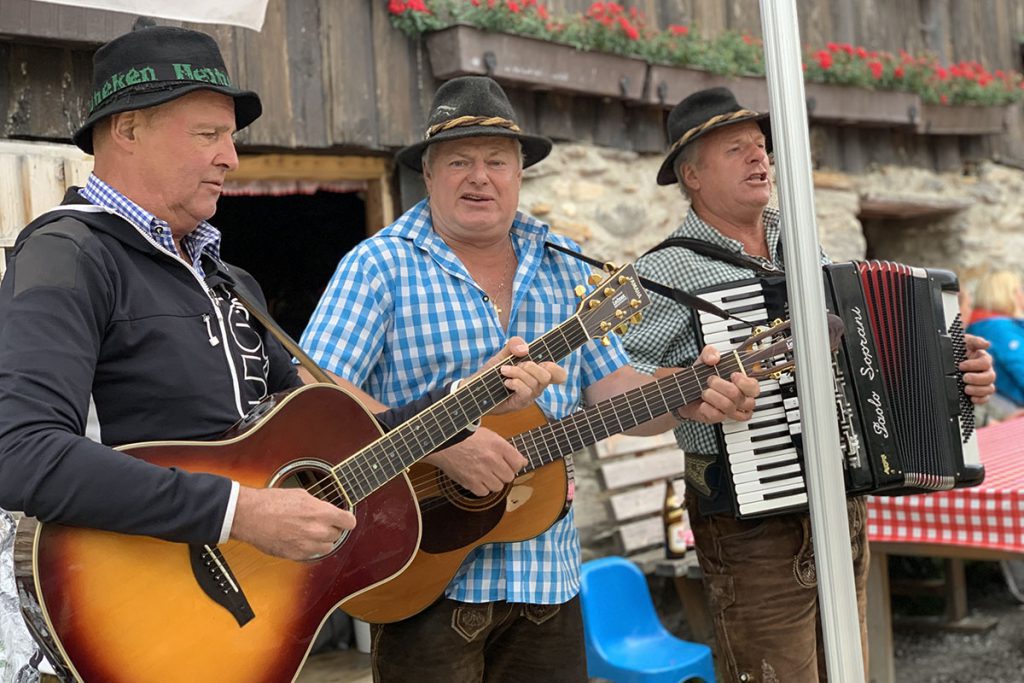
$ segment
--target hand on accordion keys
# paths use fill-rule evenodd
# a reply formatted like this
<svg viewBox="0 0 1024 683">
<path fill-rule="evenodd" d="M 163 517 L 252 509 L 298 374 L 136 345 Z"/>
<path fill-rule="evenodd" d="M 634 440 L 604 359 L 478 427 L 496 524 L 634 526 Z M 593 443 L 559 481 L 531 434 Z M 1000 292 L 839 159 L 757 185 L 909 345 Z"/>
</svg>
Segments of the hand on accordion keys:
<svg viewBox="0 0 1024 683">
<path fill-rule="evenodd" d="M 986 351 L 991 345 L 987 339 L 965 333 L 964 338 L 967 350 L 967 358 L 959 364 L 959 368 L 963 373 L 964 393 L 971 397 L 972 402 L 977 405 L 984 404 L 995 391 L 995 382 L 996 374 L 993 368 L 992 358 Z"/>
<path fill-rule="evenodd" d="M 735 371 L 730 377 L 726 378 L 715 375 L 710 377 L 702 394 L 702 401 L 688 404 L 676 412 L 682 418 L 705 424 L 717 424 L 729 419 L 741 421 L 750 420 L 760 388 L 758 380 Z M 708 345 L 704 347 L 698 360 L 698 364 L 713 366 L 719 363 L 721 356 L 713 346 Z"/>
</svg>

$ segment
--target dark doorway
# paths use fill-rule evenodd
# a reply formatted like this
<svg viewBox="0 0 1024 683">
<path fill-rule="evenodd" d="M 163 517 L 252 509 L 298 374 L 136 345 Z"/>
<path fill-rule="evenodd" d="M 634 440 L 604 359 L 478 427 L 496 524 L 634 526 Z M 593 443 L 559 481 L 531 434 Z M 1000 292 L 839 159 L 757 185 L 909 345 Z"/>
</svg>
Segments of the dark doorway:
<svg viewBox="0 0 1024 683">
<path fill-rule="evenodd" d="M 224 234 L 222 258 L 249 271 L 263 288 L 271 315 L 293 338 L 298 339 L 341 257 L 366 237 L 366 203 L 359 192 L 343 193 L 318 191 L 313 194 L 291 194 L 279 196 L 221 196 L 213 222 Z"/>
</svg>

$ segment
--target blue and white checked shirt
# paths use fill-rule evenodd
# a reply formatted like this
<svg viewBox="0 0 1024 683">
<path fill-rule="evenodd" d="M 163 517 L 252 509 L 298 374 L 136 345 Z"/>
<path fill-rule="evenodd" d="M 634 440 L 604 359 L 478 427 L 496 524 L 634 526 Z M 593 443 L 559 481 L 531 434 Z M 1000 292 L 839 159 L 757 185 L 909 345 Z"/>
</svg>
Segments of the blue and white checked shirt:
<svg viewBox="0 0 1024 683">
<path fill-rule="evenodd" d="M 169 224 L 150 213 L 93 174 L 89 175 L 85 187 L 78 190 L 80 195 L 94 205 L 114 210 L 159 244 L 164 249 L 176 257 L 179 256 Z M 189 256 L 192 265 L 201 278 L 206 277 L 200 262 L 204 251 L 216 260 L 220 262 L 220 251 L 221 235 L 220 231 L 205 221 L 201 221 L 195 230 L 182 239 L 183 248 Z"/>
<path fill-rule="evenodd" d="M 341 260 L 302 338 L 302 346 L 321 366 L 349 380 L 386 405 L 397 406 L 420 397 L 430 389 L 473 374 L 515 334 L 531 342 L 575 314 L 574 286 L 585 283 L 591 269 L 580 261 L 544 248 L 545 240 L 578 249 L 570 240 L 551 233 L 545 224 L 518 212 L 510 232 L 519 262 L 513 286 L 513 299 L 508 333 L 503 330 L 496 311 L 455 254 L 433 230 L 429 207 L 425 199 L 377 234 L 361 243 Z M 572 511 L 541 536 L 521 543 L 484 545 L 470 554 L 447 589 L 446 597 L 465 602 L 507 601 L 540 604 L 561 604 L 578 594 L 580 549 Z M 569 371 L 566 384 L 548 387 L 537 401 L 550 418 L 558 419 L 578 408 L 584 388 L 626 364 L 628 359 L 614 335 L 608 348 L 592 341 L 560 363 Z"/>
</svg>

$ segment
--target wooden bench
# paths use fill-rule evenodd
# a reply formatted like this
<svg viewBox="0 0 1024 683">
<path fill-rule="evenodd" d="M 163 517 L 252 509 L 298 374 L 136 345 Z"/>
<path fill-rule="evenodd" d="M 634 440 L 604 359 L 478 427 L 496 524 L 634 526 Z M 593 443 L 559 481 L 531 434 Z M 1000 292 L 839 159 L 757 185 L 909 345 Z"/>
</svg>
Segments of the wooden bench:
<svg viewBox="0 0 1024 683">
<path fill-rule="evenodd" d="M 617 435 L 599 443 L 592 449 L 597 461 L 597 480 L 608 510 L 609 530 L 615 551 L 637 563 L 645 573 L 669 578 L 673 582 L 695 641 L 710 644 L 713 637 L 713 624 L 707 608 L 700 570 L 695 553 L 691 548 L 684 559 L 670 560 L 665 557 L 662 513 L 666 480 L 672 479 L 678 500 L 682 502 L 684 457 L 671 432 L 651 437 L 636 437 Z"/>
</svg>

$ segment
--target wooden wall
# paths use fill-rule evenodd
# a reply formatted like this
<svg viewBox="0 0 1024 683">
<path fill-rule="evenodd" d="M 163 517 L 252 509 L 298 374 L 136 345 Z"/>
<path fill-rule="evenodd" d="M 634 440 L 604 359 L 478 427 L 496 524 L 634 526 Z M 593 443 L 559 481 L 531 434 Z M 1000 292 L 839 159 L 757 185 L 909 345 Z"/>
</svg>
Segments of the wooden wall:
<svg viewBox="0 0 1024 683">
<path fill-rule="evenodd" d="M 235 81 L 262 94 L 265 115 L 238 138 L 247 151 L 306 150 L 386 155 L 419 137 L 435 85 L 425 50 L 389 25 L 385 0 L 270 0 L 265 25 L 260 34 L 242 28 L 199 26 L 217 38 Z M 96 45 L 131 28 L 136 17 L 21 0 L 1 0 L 0 5 L 0 138 L 66 140 L 82 120 L 90 83 L 91 55 Z M 1016 36 L 1024 34 L 1024 0 L 798 0 L 803 42 L 819 46 L 830 40 L 847 41 L 880 49 L 920 51 L 930 46 L 953 59 L 979 59 L 991 67 L 1020 68 Z M 532 91 L 509 91 L 528 129 L 562 140 L 576 140 L 645 152 L 663 150 L 662 111 L 604 100 Z M 862 165 L 894 156 L 935 160 L 962 146 L 957 140 L 905 141 L 893 151 L 890 133 L 837 128 L 820 147 L 827 165 L 856 171 Z M 697 27 L 709 36 L 730 29 L 760 35 L 759 5 L 753 0 L 638 0 L 634 3 L 658 24 L 681 23 Z M 585 12 L 591 0 L 549 0 L 555 12 Z"/>
</svg>

